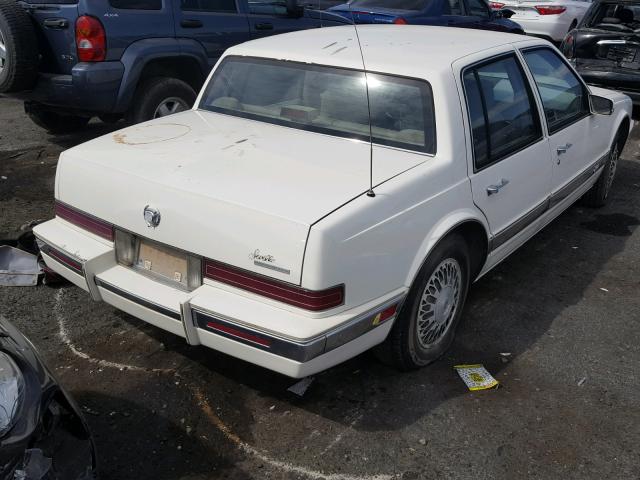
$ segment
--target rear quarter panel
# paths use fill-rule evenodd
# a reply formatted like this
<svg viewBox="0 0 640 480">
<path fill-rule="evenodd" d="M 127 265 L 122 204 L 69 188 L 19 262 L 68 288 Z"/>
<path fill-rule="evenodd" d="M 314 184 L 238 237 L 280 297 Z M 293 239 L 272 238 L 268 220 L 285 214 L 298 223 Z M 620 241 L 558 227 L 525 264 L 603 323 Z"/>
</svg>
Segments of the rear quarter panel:
<svg viewBox="0 0 640 480">
<path fill-rule="evenodd" d="M 401 287 L 408 288 L 429 253 L 441 238 L 455 226 L 466 220 L 475 220 L 486 227 L 485 219 L 473 204 L 467 172 L 466 152 L 459 97 L 451 74 L 430 80 L 434 94 L 438 148 L 435 156 L 424 156 L 424 162 L 376 187 L 374 198 L 362 195 L 313 225 L 310 231 L 303 268 L 302 285 L 312 289 L 345 283 L 347 307 L 354 307 L 382 296 Z M 374 170 L 377 161 L 393 161 L 397 156 L 418 154 L 376 146 L 374 150 Z"/>
</svg>

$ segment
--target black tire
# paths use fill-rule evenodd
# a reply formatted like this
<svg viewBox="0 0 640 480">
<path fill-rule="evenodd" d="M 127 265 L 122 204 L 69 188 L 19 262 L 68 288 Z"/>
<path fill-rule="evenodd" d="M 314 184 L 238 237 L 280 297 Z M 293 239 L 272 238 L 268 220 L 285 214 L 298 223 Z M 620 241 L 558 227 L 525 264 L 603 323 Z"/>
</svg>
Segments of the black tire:
<svg viewBox="0 0 640 480">
<path fill-rule="evenodd" d="M 440 242 L 429 256 L 418 274 L 403 306 L 385 342 L 376 348 L 377 355 L 384 362 L 406 371 L 419 368 L 433 362 L 443 355 L 450 346 L 454 338 L 456 329 L 460 321 L 469 286 L 470 261 L 467 244 L 460 235 L 452 235 Z M 459 296 L 453 296 L 459 300 L 452 311 L 445 301 L 444 311 L 449 312 L 438 317 L 447 320 L 442 329 L 442 333 L 425 347 L 418 338 L 418 315 L 422 301 L 423 294 L 428 286 L 432 288 L 430 281 L 437 270 L 452 265 L 451 260 L 456 261 L 459 268 Z M 435 312 L 430 318 L 437 318 Z M 435 308 L 441 312 L 443 309 Z"/>
<path fill-rule="evenodd" d="M 83 117 L 71 115 L 63 115 L 51 111 L 35 109 L 29 109 L 27 113 L 31 120 L 37 125 L 53 134 L 59 134 L 72 133 L 84 129 L 87 125 L 90 119 L 89 117 Z"/>
<path fill-rule="evenodd" d="M 134 102 L 126 116 L 128 123 L 134 124 L 150 120 L 165 115 L 159 115 L 159 110 L 163 104 L 167 104 L 171 101 L 178 102 L 182 102 L 178 110 L 172 113 L 186 110 L 192 107 L 196 98 L 196 92 L 186 83 L 178 79 L 166 77 L 153 77 L 142 82 L 137 89 Z"/>
<path fill-rule="evenodd" d="M 35 83 L 37 76 L 39 57 L 38 47 L 36 34 L 30 18 L 24 9 L 20 7 L 15 0 L 0 0 L 0 50 L 4 50 L 4 55 L 0 54 L 0 93 L 5 93 L 31 89 Z"/>
<path fill-rule="evenodd" d="M 114 124 L 118 122 L 123 118 L 123 114 L 103 114 L 98 117 L 102 122 L 109 125 Z"/>
<path fill-rule="evenodd" d="M 598 208 L 606 205 L 617 168 L 620 153 L 624 147 L 624 138 L 622 132 L 618 132 L 609 153 L 607 161 L 597 181 L 586 194 L 582 197 L 582 203 L 589 207 Z"/>
</svg>

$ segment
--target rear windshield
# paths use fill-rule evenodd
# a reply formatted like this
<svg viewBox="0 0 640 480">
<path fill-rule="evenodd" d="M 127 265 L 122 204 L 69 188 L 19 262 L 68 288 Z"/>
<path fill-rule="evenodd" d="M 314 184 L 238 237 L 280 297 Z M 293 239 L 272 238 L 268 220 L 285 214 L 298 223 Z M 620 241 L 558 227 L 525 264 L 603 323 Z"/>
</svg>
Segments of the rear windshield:
<svg viewBox="0 0 640 480">
<path fill-rule="evenodd" d="M 603 29 L 624 32 L 640 31 L 640 4 L 620 3 L 613 2 L 611 3 L 601 3 L 594 6 L 592 11 L 585 23 L 586 27 Z"/>
<path fill-rule="evenodd" d="M 292 62 L 242 57 L 228 57 L 216 70 L 204 93 L 199 108 L 220 113 L 326 134 L 369 141 L 369 114 L 364 73 L 360 71 Z M 386 75 L 368 73 L 371 110 L 371 128 L 374 143 L 429 153 L 435 153 L 435 130 L 431 87 L 426 81 Z"/>
<path fill-rule="evenodd" d="M 349 4 L 353 8 L 384 8 L 389 9 L 412 10 L 420 11 L 424 9 L 426 4 L 427 0 L 354 0 Z"/>
</svg>

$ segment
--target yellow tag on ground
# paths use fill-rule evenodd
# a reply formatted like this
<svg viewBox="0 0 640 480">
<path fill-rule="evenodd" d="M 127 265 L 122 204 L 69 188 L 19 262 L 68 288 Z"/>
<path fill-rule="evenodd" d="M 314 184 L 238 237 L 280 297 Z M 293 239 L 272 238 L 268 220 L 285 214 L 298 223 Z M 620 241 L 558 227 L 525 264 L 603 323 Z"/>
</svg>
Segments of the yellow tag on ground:
<svg viewBox="0 0 640 480">
<path fill-rule="evenodd" d="M 458 373 L 471 392 L 472 391 L 488 389 L 496 387 L 499 383 L 484 367 L 483 365 L 477 364 L 475 365 L 458 365 L 454 366 Z"/>
</svg>

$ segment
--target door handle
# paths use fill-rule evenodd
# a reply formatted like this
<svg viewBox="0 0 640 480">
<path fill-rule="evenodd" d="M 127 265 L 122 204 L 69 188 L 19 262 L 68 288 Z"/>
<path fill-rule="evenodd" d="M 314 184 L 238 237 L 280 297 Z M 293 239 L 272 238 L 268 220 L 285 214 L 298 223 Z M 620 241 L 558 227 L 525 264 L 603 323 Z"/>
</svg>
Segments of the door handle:
<svg viewBox="0 0 640 480">
<path fill-rule="evenodd" d="M 509 180 L 502 178 L 500 184 L 495 185 L 491 185 L 487 187 L 487 195 L 490 196 L 496 194 L 498 194 L 502 188 L 506 186 L 509 182 Z"/>
<path fill-rule="evenodd" d="M 571 143 L 567 143 L 564 145 L 558 146 L 556 150 L 558 155 L 561 155 L 567 153 L 567 152 L 572 146 L 572 144 Z"/>
<path fill-rule="evenodd" d="M 266 23 L 256 23 L 255 25 L 255 29 L 258 30 L 273 30 L 274 27 L 272 23 L 264 22 Z"/>
<path fill-rule="evenodd" d="M 200 20 L 190 19 L 186 19 L 181 21 L 180 25 L 184 28 L 201 28 L 203 25 L 201 21 Z"/>
<path fill-rule="evenodd" d="M 69 23 L 67 19 L 61 18 L 48 18 L 50 19 L 45 19 L 43 22 L 43 26 L 47 28 L 54 29 L 64 29 L 68 28 Z"/>
</svg>

